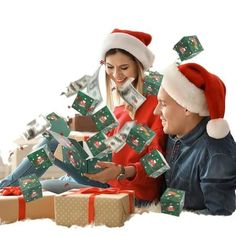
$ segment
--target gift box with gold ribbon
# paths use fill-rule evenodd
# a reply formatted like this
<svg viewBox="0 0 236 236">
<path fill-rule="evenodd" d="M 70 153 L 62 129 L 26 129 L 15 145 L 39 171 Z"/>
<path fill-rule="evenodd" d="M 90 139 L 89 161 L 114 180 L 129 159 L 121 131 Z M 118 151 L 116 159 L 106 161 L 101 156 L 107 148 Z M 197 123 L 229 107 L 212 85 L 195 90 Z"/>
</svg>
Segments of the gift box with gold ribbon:
<svg viewBox="0 0 236 236">
<path fill-rule="evenodd" d="M 49 218 L 54 219 L 54 198 L 55 194 L 47 191 L 43 192 L 43 197 L 39 199 L 30 202 L 26 202 L 21 192 L 19 187 L 6 187 L 0 190 L 0 223 L 11 223 L 16 221 L 25 219 L 29 218 L 30 219 Z"/>
<path fill-rule="evenodd" d="M 124 223 L 130 216 L 134 211 L 134 192 L 129 190 L 121 190 L 114 188 L 109 188 L 105 189 L 101 188 L 92 187 L 88 188 L 74 189 L 61 194 L 55 196 L 55 220 L 57 224 L 66 226 L 70 226 L 75 225 L 84 226 L 89 224 L 100 225 L 105 225 L 109 227 L 118 227 L 124 225 Z"/>
</svg>

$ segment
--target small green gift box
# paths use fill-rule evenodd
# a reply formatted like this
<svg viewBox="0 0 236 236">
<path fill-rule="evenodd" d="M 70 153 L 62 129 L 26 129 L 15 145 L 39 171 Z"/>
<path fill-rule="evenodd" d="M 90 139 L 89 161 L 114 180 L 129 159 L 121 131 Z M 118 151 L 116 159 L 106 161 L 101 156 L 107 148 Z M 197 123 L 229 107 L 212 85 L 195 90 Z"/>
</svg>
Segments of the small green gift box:
<svg viewBox="0 0 236 236">
<path fill-rule="evenodd" d="M 145 96 L 150 95 L 157 95 L 162 81 L 163 75 L 159 73 L 156 71 L 148 71 L 144 78 L 143 91 L 143 93 Z"/>
<path fill-rule="evenodd" d="M 27 156 L 29 160 L 35 168 L 35 169 L 39 170 L 48 169 L 51 165 L 52 167 L 54 157 L 53 156 L 53 155 L 49 150 L 47 146 L 48 145 L 44 145 L 43 147 L 27 155 Z"/>
<path fill-rule="evenodd" d="M 106 150 L 107 149 L 108 149 L 107 145 L 104 142 L 106 139 L 107 138 L 106 135 L 101 132 L 98 132 L 98 133 L 90 137 L 86 142 L 86 145 L 87 143 L 89 149 L 94 157 L 100 153 Z"/>
<path fill-rule="evenodd" d="M 179 216 L 183 208 L 184 204 L 185 195 L 185 191 L 180 190 L 172 188 L 167 188 L 166 190 L 161 197 L 160 201 L 161 207 L 161 212 L 163 213 Z"/>
<path fill-rule="evenodd" d="M 42 197 L 42 187 L 36 174 L 30 174 L 32 175 L 25 176 L 19 179 L 19 182 L 23 196 L 26 202 L 29 202 L 37 199 Z"/>
<path fill-rule="evenodd" d="M 75 168 L 79 170 L 81 174 L 87 172 L 87 163 L 86 159 L 88 158 L 88 155 L 77 141 L 73 139 L 68 139 L 70 140 L 72 144 L 71 147 L 62 146 L 62 149 L 63 161 L 71 165 Z"/>
<path fill-rule="evenodd" d="M 145 146 L 149 145 L 153 139 L 155 135 L 155 132 L 148 127 L 149 126 L 138 124 L 136 124 L 130 131 L 127 138 L 126 143 L 130 146 L 138 153 L 139 153 L 144 150 Z"/>
<path fill-rule="evenodd" d="M 192 35 L 194 36 L 186 36 L 181 39 L 174 47 L 173 49 L 177 52 L 181 61 L 183 61 L 191 58 L 195 56 L 200 53 L 200 52 L 204 50 L 199 40 L 196 35 Z"/>
<path fill-rule="evenodd" d="M 51 126 L 50 130 L 54 132 L 58 133 L 66 137 L 68 137 L 70 133 L 70 129 L 66 121 L 61 117 L 56 114 L 57 113 L 51 112 L 53 113 L 48 114 L 46 117 L 49 122 L 50 122 Z"/>
<path fill-rule="evenodd" d="M 151 177 L 156 178 L 165 172 L 170 168 L 163 155 L 162 154 L 162 153 L 155 149 L 150 153 L 147 154 L 141 158 L 141 162 L 147 174 Z"/>
<path fill-rule="evenodd" d="M 108 153 L 107 153 L 102 156 L 99 157 L 101 158 L 91 158 L 87 160 L 87 173 L 89 173 L 94 174 L 99 172 L 103 170 L 102 168 L 97 168 L 96 165 L 97 161 L 104 161 L 111 162 L 112 158 L 112 153 L 110 152 Z"/>
<path fill-rule="evenodd" d="M 118 125 L 118 122 L 114 115 L 107 106 L 105 106 L 92 115 L 92 118 L 98 130 L 104 132 L 102 133 L 107 133 L 108 131 L 112 129 Z"/>
<path fill-rule="evenodd" d="M 86 116 L 92 114 L 92 113 L 96 107 L 98 105 L 99 101 L 82 92 L 83 91 L 79 91 L 72 105 L 72 106 L 75 110 L 79 112 L 80 115 Z"/>
</svg>

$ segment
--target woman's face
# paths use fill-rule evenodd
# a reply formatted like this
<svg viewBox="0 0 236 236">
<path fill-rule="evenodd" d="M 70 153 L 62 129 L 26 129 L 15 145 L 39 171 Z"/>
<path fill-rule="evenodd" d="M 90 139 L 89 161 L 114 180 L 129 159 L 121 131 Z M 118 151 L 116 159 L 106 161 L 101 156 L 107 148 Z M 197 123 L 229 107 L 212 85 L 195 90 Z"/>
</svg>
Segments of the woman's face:
<svg viewBox="0 0 236 236">
<path fill-rule="evenodd" d="M 106 72 L 111 80 L 113 80 L 118 87 L 122 85 L 128 78 L 132 77 L 136 79 L 137 79 L 138 74 L 137 65 L 135 61 L 127 55 L 121 52 L 116 52 L 115 54 L 109 55 L 106 57 L 105 66 Z"/>
</svg>

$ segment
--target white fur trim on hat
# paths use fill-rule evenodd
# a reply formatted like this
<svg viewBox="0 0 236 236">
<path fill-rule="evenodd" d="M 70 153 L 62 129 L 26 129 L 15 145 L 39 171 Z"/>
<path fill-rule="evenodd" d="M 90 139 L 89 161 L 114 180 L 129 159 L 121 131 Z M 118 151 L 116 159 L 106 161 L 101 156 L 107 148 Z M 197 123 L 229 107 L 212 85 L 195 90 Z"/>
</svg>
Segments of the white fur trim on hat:
<svg viewBox="0 0 236 236">
<path fill-rule="evenodd" d="M 171 64 L 164 72 L 164 76 L 162 82 L 162 86 L 169 95 L 179 104 L 190 111 L 198 114 L 201 116 L 206 116 L 210 115 L 208 110 L 205 96 L 204 91 L 198 88 L 185 77 L 178 69 L 176 64 Z"/>
<path fill-rule="evenodd" d="M 227 121 L 221 118 L 217 118 L 219 119 L 215 119 L 209 120 L 206 127 L 208 135 L 213 138 L 218 139 L 224 138 L 229 132 L 230 130 L 229 126 Z"/>
<path fill-rule="evenodd" d="M 154 55 L 145 44 L 135 37 L 131 35 L 124 33 L 110 33 L 105 39 L 103 43 L 102 52 L 102 59 L 105 59 L 105 55 L 108 50 L 115 48 L 119 48 L 127 51 L 137 58 L 142 64 L 143 65 L 145 70 L 149 69 L 153 64 L 154 59 Z"/>
</svg>

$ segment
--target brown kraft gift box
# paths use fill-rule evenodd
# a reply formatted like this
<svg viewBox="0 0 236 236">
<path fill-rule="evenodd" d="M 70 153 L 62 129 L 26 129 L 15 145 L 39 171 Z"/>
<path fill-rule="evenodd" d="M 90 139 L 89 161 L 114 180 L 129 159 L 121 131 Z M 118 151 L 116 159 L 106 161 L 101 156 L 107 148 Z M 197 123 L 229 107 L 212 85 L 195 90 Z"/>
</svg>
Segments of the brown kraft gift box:
<svg viewBox="0 0 236 236">
<path fill-rule="evenodd" d="M 25 202 L 23 195 L 15 196 L 1 196 L 0 194 L 0 222 L 3 223 L 11 223 L 16 221 L 25 219 L 29 218 L 30 219 L 49 218 L 54 219 L 54 198 L 55 194 L 50 192 L 45 191 L 44 193 L 43 191 L 43 198 L 40 198 L 36 200 L 29 202 Z"/>
<path fill-rule="evenodd" d="M 116 227 L 123 226 L 125 221 L 128 219 L 133 212 L 134 208 L 134 192 L 129 190 L 125 191 L 119 190 L 112 188 L 105 189 L 95 188 L 91 187 L 91 188 L 74 189 L 66 192 L 59 195 L 55 196 L 55 220 L 57 224 L 66 226 L 70 226 L 75 225 L 84 226 L 89 224 L 100 225 L 105 225 L 109 227 Z"/>
</svg>

